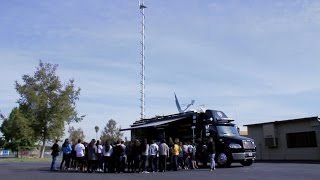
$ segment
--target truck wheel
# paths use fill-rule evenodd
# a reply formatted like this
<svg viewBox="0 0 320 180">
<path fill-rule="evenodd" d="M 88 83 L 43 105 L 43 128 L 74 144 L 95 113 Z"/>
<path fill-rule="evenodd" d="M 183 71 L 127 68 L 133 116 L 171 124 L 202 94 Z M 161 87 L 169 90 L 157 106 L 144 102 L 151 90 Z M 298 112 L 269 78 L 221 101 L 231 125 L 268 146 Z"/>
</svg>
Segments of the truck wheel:
<svg viewBox="0 0 320 180">
<path fill-rule="evenodd" d="M 230 167 L 231 163 L 231 159 L 230 156 L 227 156 L 229 155 L 223 152 L 220 153 L 219 152 L 216 158 L 216 163 L 217 161 L 218 166 L 223 167 Z"/>
<path fill-rule="evenodd" d="M 253 160 L 251 159 L 245 161 L 244 160 L 240 162 L 241 164 L 241 165 L 245 166 L 249 166 L 253 164 Z"/>
</svg>

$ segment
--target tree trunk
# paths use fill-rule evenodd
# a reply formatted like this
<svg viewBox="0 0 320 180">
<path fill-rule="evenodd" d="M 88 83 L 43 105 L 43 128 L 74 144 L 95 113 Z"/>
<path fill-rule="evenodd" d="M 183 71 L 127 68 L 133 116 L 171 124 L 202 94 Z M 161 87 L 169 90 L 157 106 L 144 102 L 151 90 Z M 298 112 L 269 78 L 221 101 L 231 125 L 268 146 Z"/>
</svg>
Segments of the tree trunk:
<svg viewBox="0 0 320 180">
<path fill-rule="evenodd" d="M 17 150 L 16 158 L 17 156 L 17 158 L 21 158 L 21 154 L 19 157 L 19 152 L 20 152 L 18 148 Z"/>
<path fill-rule="evenodd" d="M 44 154 L 46 142 L 45 138 L 43 138 L 42 145 L 40 153 L 40 157 L 38 158 L 43 158 L 44 156 Z"/>
</svg>

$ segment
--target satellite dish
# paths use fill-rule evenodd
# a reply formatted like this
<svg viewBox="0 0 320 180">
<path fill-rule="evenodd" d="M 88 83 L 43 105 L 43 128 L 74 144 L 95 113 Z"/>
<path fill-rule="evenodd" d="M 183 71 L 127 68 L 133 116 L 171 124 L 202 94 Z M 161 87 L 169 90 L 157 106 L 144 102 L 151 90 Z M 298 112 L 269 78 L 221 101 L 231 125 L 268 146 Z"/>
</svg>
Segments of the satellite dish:
<svg viewBox="0 0 320 180">
<path fill-rule="evenodd" d="M 195 102 L 195 100 L 191 100 L 191 103 L 187 105 L 185 109 L 183 110 L 182 110 L 179 102 L 177 97 L 175 93 L 174 92 L 175 97 L 175 101 L 177 108 L 180 114 L 181 113 L 186 112 L 188 108 L 194 104 Z"/>
</svg>

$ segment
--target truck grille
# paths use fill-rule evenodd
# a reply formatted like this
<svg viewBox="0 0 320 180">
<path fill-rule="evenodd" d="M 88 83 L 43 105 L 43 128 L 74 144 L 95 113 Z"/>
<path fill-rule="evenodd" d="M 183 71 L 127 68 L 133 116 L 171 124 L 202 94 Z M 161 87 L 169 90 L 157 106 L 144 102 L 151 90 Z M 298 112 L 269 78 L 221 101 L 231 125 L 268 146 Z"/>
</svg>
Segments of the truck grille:
<svg viewBox="0 0 320 180">
<path fill-rule="evenodd" d="M 253 141 L 249 140 L 243 140 L 243 148 L 246 149 L 255 149 L 256 146 L 255 145 Z"/>
</svg>

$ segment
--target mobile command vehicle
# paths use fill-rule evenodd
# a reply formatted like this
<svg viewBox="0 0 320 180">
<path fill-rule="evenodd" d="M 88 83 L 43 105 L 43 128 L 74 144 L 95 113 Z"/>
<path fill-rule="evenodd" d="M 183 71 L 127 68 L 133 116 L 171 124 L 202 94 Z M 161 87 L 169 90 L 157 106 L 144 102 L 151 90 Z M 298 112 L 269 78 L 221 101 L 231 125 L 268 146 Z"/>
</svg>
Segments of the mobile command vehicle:
<svg viewBox="0 0 320 180">
<path fill-rule="evenodd" d="M 191 140 L 194 142 L 199 139 L 206 141 L 210 136 L 214 138 L 216 146 L 216 151 L 215 160 L 218 165 L 222 167 L 229 167 L 232 162 L 239 162 L 244 166 L 250 166 L 254 162 L 256 155 L 256 147 L 254 140 L 246 137 L 240 136 L 236 125 L 232 123 L 233 120 L 228 118 L 222 111 L 214 110 L 205 110 L 203 109 L 199 111 L 192 111 L 182 112 L 178 114 L 174 114 L 163 116 L 157 116 L 153 118 L 139 120 L 133 123 L 130 128 L 124 129 L 120 131 L 131 130 L 131 139 L 141 139 L 146 138 L 149 140 L 153 139 L 157 141 L 164 139 L 168 140 L 169 137 L 174 138 L 179 138 L 180 141 Z"/>
</svg>

